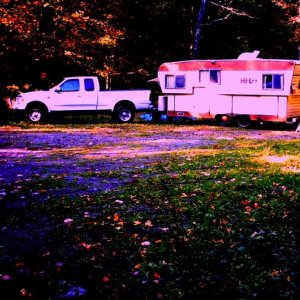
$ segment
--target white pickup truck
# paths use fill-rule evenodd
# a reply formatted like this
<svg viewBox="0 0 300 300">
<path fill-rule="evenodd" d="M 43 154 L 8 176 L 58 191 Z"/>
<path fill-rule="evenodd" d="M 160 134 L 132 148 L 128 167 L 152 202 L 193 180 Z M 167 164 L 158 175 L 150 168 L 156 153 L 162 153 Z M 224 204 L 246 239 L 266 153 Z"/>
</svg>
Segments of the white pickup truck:
<svg viewBox="0 0 300 300">
<path fill-rule="evenodd" d="M 41 122 L 48 114 L 57 112 L 66 113 L 80 113 L 85 114 L 89 113 L 108 114 L 112 115 L 114 121 L 123 123 L 132 122 L 137 111 L 147 111 L 153 108 L 150 98 L 151 90 L 130 90 L 108 91 L 101 91 L 98 78 L 93 76 L 81 76 L 79 77 L 69 77 L 64 79 L 61 83 L 46 91 L 36 91 L 21 93 L 12 103 L 12 109 L 26 112 L 29 121 L 36 123 Z"/>
</svg>

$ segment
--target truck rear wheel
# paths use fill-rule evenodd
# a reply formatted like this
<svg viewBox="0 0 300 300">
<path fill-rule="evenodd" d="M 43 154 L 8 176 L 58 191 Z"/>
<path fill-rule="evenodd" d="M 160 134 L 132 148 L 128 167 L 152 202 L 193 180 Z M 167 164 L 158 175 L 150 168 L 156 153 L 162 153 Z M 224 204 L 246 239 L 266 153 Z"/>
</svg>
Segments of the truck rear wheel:
<svg viewBox="0 0 300 300">
<path fill-rule="evenodd" d="M 122 106 L 117 107 L 115 111 L 114 112 L 113 118 L 116 122 L 123 123 L 128 123 L 133 121 L 135 116 L 135 109 L 127 105 L 120 105 Z"/>
</svg>

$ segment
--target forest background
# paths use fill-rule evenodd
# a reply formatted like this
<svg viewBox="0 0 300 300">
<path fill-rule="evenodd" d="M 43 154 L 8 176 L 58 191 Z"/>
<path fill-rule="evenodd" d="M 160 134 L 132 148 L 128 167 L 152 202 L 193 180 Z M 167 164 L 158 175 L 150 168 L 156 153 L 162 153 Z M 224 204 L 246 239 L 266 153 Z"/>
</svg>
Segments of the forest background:
<svg viewBox="0 0 300 300">
<path fill-rule="evenodd" d="M 87 75 L 97 75 L 108 88 L 142 88 L 148 80 L 156 77 L 159 65 L 166 61 L 183 60 L 195 58 L 203 59 L 210 58 L 236 58 L 241 52 L 259 50 L 261 57 L 298 59 L 299 55 L 300 31 L 299 0 L 226 0 L 222 1 L 196 0 L 111 0 L 107 1 L 97 0 L 82 1 L 78 0 L 45 0 L 39 1 L 13 0 L 2 0 L 0 4 L 0 85 L 2 97 L 11 91 L 37 89 L 40 78 L 46 75 L 50 85 L 59 82 L 64 76 Z"/>
</svg>

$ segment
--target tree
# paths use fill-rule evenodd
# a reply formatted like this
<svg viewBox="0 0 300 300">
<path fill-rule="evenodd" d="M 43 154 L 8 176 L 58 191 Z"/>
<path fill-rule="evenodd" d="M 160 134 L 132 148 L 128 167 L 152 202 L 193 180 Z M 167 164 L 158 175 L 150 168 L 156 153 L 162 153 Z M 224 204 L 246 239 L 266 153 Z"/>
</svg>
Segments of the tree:
<svg viewBox="0 0 300 300">
<path fill-rule="evenodd" d="M 192 57 L 197 58 L 199 54 L 201 35 L 201 30 L 203 26 L 208 26 L 218 22 L 224 21 L 229 19 L 230 17 L 235 16 L 253 18 L 252 16 L 241 10 L 233 7 L 234 0 L 222 1 L 217 1 L 221 3 L 218 3 L 213 1 L 205 0 L 201 0 L 201 3 L 197 18 L 195 34 L 195 38 Z M 212 19 L 208 17 L 208 23 L 204 24 L 203 22 L 207 8 L 207 4 L 217 7 L 219 11 Z"/>
<path fill-rule="evenodd" d="M 69 0 L 29 1 L 23 0 L 15 1 L 3 0 L 0 9 L 1 52 L 2 56 L 9 55 L 9 53 L 22 54 L 32 58 L 33 61 L 43 62 L 58 61 L 64 65 L 77 65 L 83 70 L 105 76 L 113 70 L 117 73 L 118 63 L 114 58 L 114 51 L 118 46 L 119 41 L 123 38 L 124 32 L 118 25 L 114 11 L 110 12 L 109 7 L 103 7 L 96 1 L 88 1 L 72 0 L 71 5 Z"/>
<path fill-rule="evenodd" d="M 233 49 L 240 52 L 257 49 L 271 57 L 294 57 L 296 40 L 299 40 L 299 24 L 295 20 L 298 14 L 297 11 L 298 0 L 290 0 L 285 1 L 279 0 L 249 0 L 245 1 L 233 0 L 222 1 L 202 0 L 199 7 L 198 16 L 195 33 L 195 39 L 193 53 L 193 58 L 197 58 L 200 54 L 205 57 L 207 53 L 214 53 L 225 56 L 235 52 Z"/>
<path fill-rule="evenodd" d="M 298 44 L 299 52 L 299 60 L 300 58 L 300 0 L 272 0 L 272 1 L 275 5 L 281 9 L 287 21 L 285 25 L 288 27 L 292 34 L 290 39 L 292 42 L 296 42 Z"/>
<path fill-rule="evenodd" d="M 201 29 L 203 24 L 203 20 L 205 13 L 207 4 L 207 0 L 202 0 L 201 3 L 198 15 L 196 26 L 195 34 L 195 38 L 193 50 L 193 54 L 192 56 L 193 58 L 197 58 L 199 53 L 200 42 L 201 36 Z"/>
<path fill-rule="evenodd" d="M 162 0 L 114 0 L 110 1 L 96 0 L 83 1 L 79 0 L 2 0 L 0 4 L 0 83 L 10 85 L 33 81 L 43 70 L 52 74 L 55 81 L 66 75 L 97 74 L 116 83 L 115 88 L 127 83 L 133 77 L 141 82 L 156 76 L 158 66 L 163 62 L 173 60 L 182 60 L 191 58 L 232 57 L 242 52 L 256 49 L 261 50 L 264 56 L 277 57 L 294 57 L 299 43 L 299 17 L 298 10 L 299 0 Z"/>
</svg>

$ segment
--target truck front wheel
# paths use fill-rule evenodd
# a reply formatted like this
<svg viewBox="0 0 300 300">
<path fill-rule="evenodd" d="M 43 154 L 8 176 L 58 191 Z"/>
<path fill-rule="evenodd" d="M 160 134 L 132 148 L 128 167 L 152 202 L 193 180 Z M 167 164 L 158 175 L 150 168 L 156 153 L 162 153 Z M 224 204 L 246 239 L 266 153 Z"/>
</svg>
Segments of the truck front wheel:
<svg viewBox="0 0 300 300">
<path fill-rule="evenodd" d="M 134 108 L 131 107 L 126 105 L 127 106 L 121 105 L 123 106 L 116 107 L 118 108 L 114 111 L 113 118 L 116 122 L 123 123 L 128 123 L 133 121 L 135 116 L 135 112 Z"/>
<path fill-rule="evenodd" d="M 29 107 L 27 111 L 27 117 L 30 122 L 34 123 L 38 123 L 45 119 L 46 113 L 44 109 L 40 107 Z"/>
</svg>

